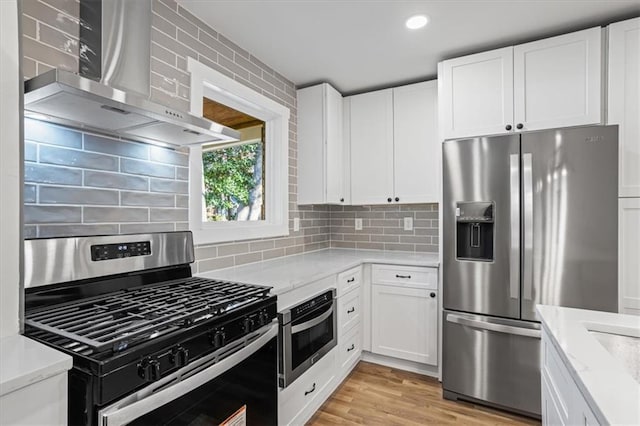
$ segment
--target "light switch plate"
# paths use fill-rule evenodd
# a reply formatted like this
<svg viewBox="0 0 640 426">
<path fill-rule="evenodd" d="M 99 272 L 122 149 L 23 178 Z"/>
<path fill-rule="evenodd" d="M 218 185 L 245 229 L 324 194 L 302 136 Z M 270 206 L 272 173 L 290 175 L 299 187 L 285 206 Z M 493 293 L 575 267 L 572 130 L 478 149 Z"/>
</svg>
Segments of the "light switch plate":
<svg viewBox="0 0 640 426">
<path fill-rule="evenodd" d="M 404 220 L 404 230 L 408 231 L 413 230 L 413 218 L 411 217 L 405 217 Z"/>
<path fill-rule="evenodd" d="M 298 217 L 294 217 L 293 222 L 293 228 L 294 232 L 299 231 L 300 229 L 300 218 Z"/>
<path fill-rule="evenodd" d="M 362 230 L 363 226 L 363 222 L 362 218 L 356 218 L 355 221 L 355 230 Z"/>
</svg>

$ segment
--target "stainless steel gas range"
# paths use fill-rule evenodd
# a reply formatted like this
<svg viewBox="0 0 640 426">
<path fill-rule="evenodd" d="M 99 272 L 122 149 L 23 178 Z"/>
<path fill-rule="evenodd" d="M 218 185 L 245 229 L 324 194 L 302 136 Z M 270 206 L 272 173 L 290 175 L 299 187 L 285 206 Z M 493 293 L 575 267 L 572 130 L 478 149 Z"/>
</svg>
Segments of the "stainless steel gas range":
<svg viewBox="0 0 640 426">
<path fill-rule="evenodd" d="M 277 342 L 276 297 L 269 294 L 271 288 L 193 277 L 189 264 L 195 261 L 191 232 L 163 233 L 31 240 L 25 241 L 26 335 L 74 356 L 74 366 L 69 375 L 69 423 L 109 426 L 125 424 L 159 425 L 180 423 L 184 425 L 211 424 L 245 420 L 247 424 L 277 424 Z"/>
</svg>

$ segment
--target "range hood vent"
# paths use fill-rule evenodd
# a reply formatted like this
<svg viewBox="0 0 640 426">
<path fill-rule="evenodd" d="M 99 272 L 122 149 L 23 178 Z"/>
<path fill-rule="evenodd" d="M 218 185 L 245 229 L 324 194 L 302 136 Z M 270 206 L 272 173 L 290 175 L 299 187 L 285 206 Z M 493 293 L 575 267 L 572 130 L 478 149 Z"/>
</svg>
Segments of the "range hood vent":
<svg viewBox="0 0 640 426">
<path fill-rule="evenodd" d="M 150 101 L 150 65 L 151 0 L 80 0 L 80 68 L 78 74 L 59 69 L 50 70 L 25 82 L 25 116 L 81 129 L 149 143 L 176 146 L 238 140 L 240 136 L 239 132 L 209 120 Z"/>
</svg>

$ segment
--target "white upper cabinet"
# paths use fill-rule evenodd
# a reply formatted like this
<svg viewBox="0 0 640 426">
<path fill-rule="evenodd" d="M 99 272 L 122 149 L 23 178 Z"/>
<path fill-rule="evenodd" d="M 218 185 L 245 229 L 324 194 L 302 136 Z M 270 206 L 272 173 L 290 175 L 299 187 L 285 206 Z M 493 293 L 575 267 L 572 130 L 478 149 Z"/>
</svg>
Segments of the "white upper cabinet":
<svg viewBox="0 0 640 426">
<path fill-rule="evenodd" d="M 351 181 L 351 200 L 353 205 L 372 204 L 379 204 L 393 199 L 393 175 L 394 171 L 393 150 L 393 93 L 392 88 L 353 96 L 349 98 L 350 108 Z"/>
<path fill-rule="evenodd" d="M 348 196 L 349 180 L 348 160 L 344 153 L 348 150 L 343 139 L 343 100 L 342 95 L 326 82 L 319 85 L 297 90 L 298 121 L 298 204 L 349 204 Z"/>
<path fill-rule="evenodd" d="M 489 134 L 497 134 L 507 132 L 506 126 L 513 126 L 513 49 L 508 47 L 449 60 L 443 62 L 442 73 L 439 77 L 442 81 L 442 117 L 441 122 L 444 127 L 442 134 L 448 139 Z"/>
<path fill-rule="evenodd" d="M 437 202 L 439 198 L 439 188 L 440 144 L 438 138 L 438 127 L 437 80 L 393 88 L 394 132 L 393 144 L 394 148 L 394 201 L 397 197 L 401 203 Z"/>
<path fill-rule="evenodd" d="M 349 106 L 350 116 L 349 129 L 351 153 L 351 200 L 354 205 L 363 204 L 414 203 L 438 202 L 439 184 L 440 145 L 438 139 L 437 94 L 437 81 L 431 81 L 352 96 L 345 99 Z"/>
<path fill-rule="evenodd" d="M 619 197 L 640 197 L 640 49 L 640 17 L 612 24 L 609 27 L 608 112 L 608 124 L 619 124 Z"/>
<path fill-rule="evenodd" d="M 521 131 L 601 123 L 602 55 L 601 51 L 602 41 L 602 31 L 600 27 L 585 30 L 515 46 L 513 54 L 514 82 L 514 123 Z"/>
<path fill-rule="evenodd" d="M 441 122 L 444 127 L 442 134 L 447 139 L 579 125 L 598 124 L 602 122 L 601 96 L 602 92 L 602 31 L 600 27 L 590 29 L 524 44 L 443 61 L 441 69 Z"/>
</svg>

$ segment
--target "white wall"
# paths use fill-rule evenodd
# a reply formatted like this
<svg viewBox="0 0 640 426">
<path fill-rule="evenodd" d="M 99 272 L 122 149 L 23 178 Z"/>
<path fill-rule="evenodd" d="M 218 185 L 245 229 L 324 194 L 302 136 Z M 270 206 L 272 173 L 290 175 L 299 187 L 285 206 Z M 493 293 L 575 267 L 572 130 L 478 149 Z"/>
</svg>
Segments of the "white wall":
<svg viewBox="0 0 640 426">
<path fill-rule="evenodd" d="M 21 202 L 20 190 L 22 169 L 21 165 L 22 147 L 21 113 L 22 109 L 21 98 L 22 80 L 20 70 L 21 57 L 19 43 L 18 0 L 0 0 L 0 176 L 0 337 L 16 334 L 19 330 L 19 286 L 21 270 L 21 226 L 20 222 Z"/>
</svg>

